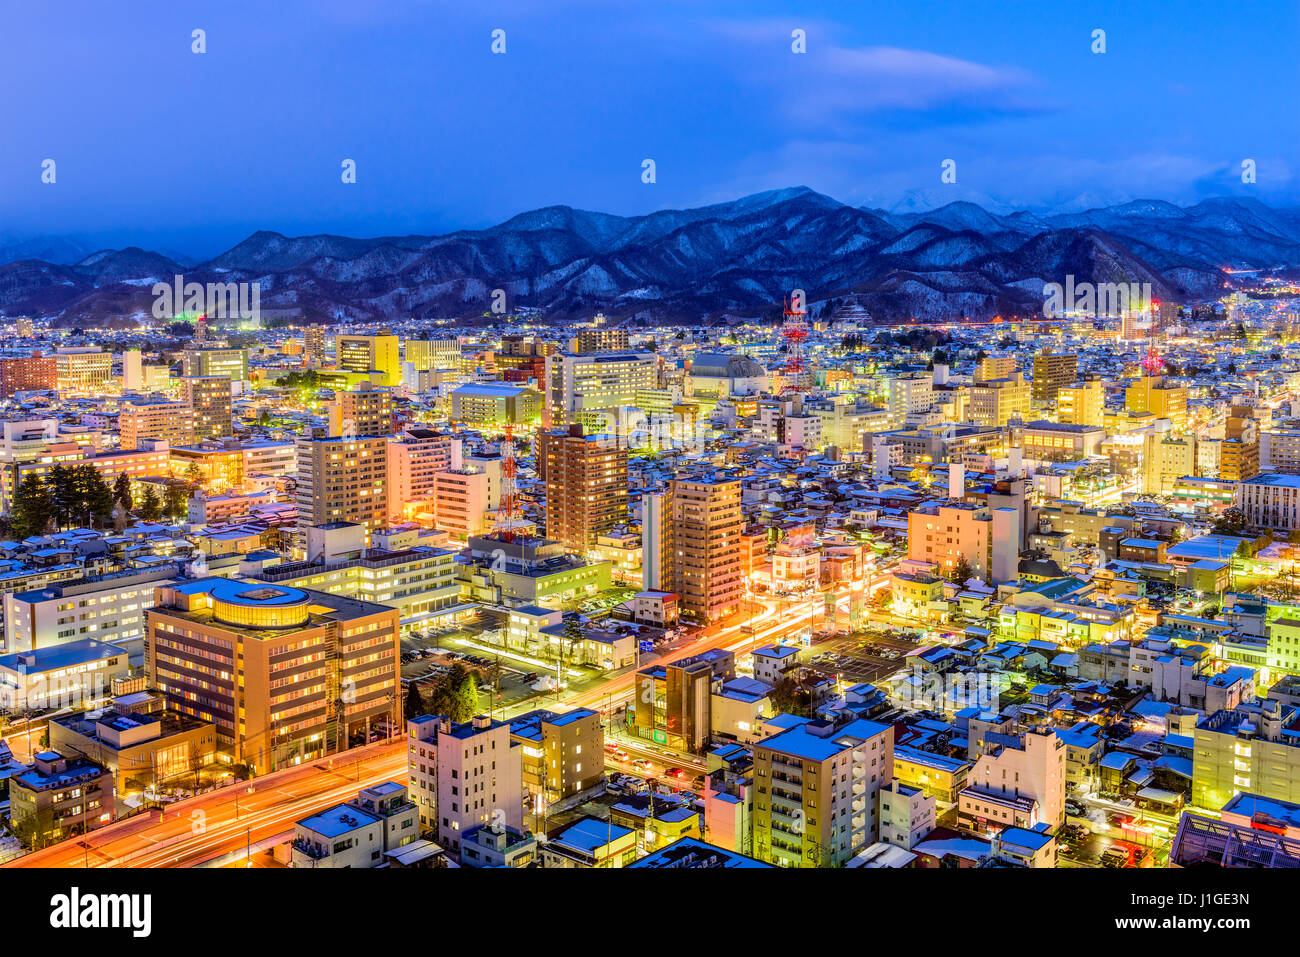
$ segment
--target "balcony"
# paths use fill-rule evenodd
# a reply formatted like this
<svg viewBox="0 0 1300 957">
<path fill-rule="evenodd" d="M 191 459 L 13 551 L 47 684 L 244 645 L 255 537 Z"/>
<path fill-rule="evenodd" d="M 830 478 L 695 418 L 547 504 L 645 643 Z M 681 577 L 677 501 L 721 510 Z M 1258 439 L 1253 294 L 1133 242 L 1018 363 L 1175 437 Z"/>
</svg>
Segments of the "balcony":
<svg viewBox="0 0 1300 957">
<path fill-rule="evenodd" d="M 295 839 L 292 844 L 293 850 L 303 854 L 309 858 L 315 860 L 319 860 L 329 856 L 329 850 L 313 842 L 303 839 Z"/>
</svg>

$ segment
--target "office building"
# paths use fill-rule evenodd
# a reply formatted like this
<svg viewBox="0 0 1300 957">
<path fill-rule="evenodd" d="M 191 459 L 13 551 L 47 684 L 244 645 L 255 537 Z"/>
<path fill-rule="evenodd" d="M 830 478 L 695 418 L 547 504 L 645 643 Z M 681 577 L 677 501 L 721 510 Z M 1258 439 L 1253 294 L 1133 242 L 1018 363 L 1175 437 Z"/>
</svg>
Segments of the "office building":
<svg viewBox="0 0 1300 957">
<path fill-rule="evenodd" d="M 377 734 L 394 732 L 401 703 L 399 680 L 399 611 L 388 606 L 290 586 L 204 577 L 158 588 L 155 606 L 147 611 L 146 666 L 151 684 L 166 696 L 170 708 L 216 725 L 218 749 L 234 763 L 246 763 L 262 774 L 371 740 Z"/>
<path fill-rule="evenodd" d="M 507 425 L 529 425 L 537 423 L 541 415 L 542 394 L 531 386 L 490 383 L 471 383 L 459 386 L 451 394 L 451 421 L 476 428 L 499 429 Z"/>
<path fill-rule="evenodd" d="M 1294 803 L 1300 801 L 1300 751 L 1293 728 L 1300 713 L 1292 706 L 1269 697 L 1252 705 L 1214 712 L 1199 721 L 1193 734 L 1191 803 L 1199 807 L 1217 811 L 1239 792 L 1247 792 L 1262 798 Z"/>
<path fill-rule="evenodd" d="M 205 377 L 224 376 L 232 382 L 245 382 L 248 378 L 248 355 L 245 349 L 213 348 L 186 349 L 183 357 L 182 374 L 186 377 Z"/>
<path fill-rule="evenodd" d="M 1072 383 L 1059 388 L 1056 396 L 1058 421 L 1063 424 L 1099 427 L 1104 426 L 1105 394 L 1103 383 L 1097 379 Z"/>
<path fill-rule="evenodd" d="M 142 691 L 115 698 L 109 708 L 52 716 L 47 727 L 51 749 L 71 758 L 80 757 L 100 765 L 112 775 L 116 792 L 123 796 L 140 793 L 149 786 L 196 785 L 206 769 L 216 763 L 216 735 L 214 726 L 191 716 L 165 710 L 163 697 Z"/>
<path fill-rule="evenodd" d="M 1236 505 L 1244 514 L 1249 525 L 1257 528 L 1290 531 L 1300 528 L 1300 475 L 1279 472 L 1259 474 L 1238 484 Z"/>
<path fill-rule="evenodd" d="M 1177 431 L 1186 427 L 1188 414 L 1187 389 L 1168 381 L 1162 376 L 1142 375 L 1125 390 L 1125 407 L 1131 413 L 1148 413 L 1158 418 L 1169 419 Z"/>
<path fill-rule="evenodd" d="M 112 354 L 93 347 L 71 347 L 57 349 L 55 353 L 57 386 L 60 392 L 96 395 L 104 393 L 111 378 Z"/>
<path fill-rule="evenodd" d="M 631 712 L 633 733 L 640 738 L 683 751 L 702 752 L 712 733 L 712 690 L 714 680 L 728 681 L 736 678 L 734 653 L 716 650 L 661 665 L 655 665 L 637 672 Z"/>
<path fill-rule="evenodd" d="M 138 645 L 143 629 L 145 611 L 152 606 L 156 586 L 174 582 L 182 570 L 179 562 L 148 569 L 127 569 L 103 575 L 50 584 L 35 590 L 7 592 L 3 597 L 5 648 L 10 651 L 40 649 L 88 638 L 111 643 L 139 656 L 141 650 Z"/>
<path fill-rule="evenodd" d="M 401 367 L 398 338 L 390 334 L 368 335 L 340 334 L 336 336 L 336 361 L 339 369 L 349 372 L 377 373 L 376 384 L 385 387 L 395 386 L 401 382 Z"/>
<path fill-rule="evenodd" d="M 22 650 L 0 656 L 0 708 L 14 713 L 29 710 L 92 707 L 108 698 L 113 679 L 127 676 L 130 670 L 127 651 L 119 646 L 89 638 L 67 640 L 41 648 Z"/>
<path fill-rule="evenodd" d="M 433 340 L 407 340 L 404 344 L 405 357 L 404 362 L 412 366 L 416 371 L 447 370 L 458 369 L 461 356 L 461 345 L 459 340 L 454 338 Z"/>
<path fill-rule="evenodd" d="M 544 423 L 547 427 L 556 428 L 578 421 L 579 414 L 585 412 L 606 411 L 637 405 L 638 391 L 657 389 L 659 359 L 653 352 L 616 352 L 579 355 L 552 355 L 546 357 L 546 386 Z"/>
<path fill-rule="evenodd" d="M 970 409 L 969 417 L 971 422 L 984 426 L 1004 427 L 1013 419 L 1023 420 L 1028 417 L 1031 406 L 1031 386 L 1018 374 L 1013 377 L 976 382 L 971 388 Z"/>
<path fill-rule="evenodd" d="M 322 591 L 396 608 L 403 630 L 423 630 L 462 607 L 459 603 L 459 587 L 455 578 L 456 554 L 453 550 L 423 546 L 396 550 L 365 547 L 366 529 L 360 525 L 337 523 L 305 529 L 307 561 L 270 563 L 251 555 L 239 565 L 239 575 L 276 584 Z"/>
</svg>

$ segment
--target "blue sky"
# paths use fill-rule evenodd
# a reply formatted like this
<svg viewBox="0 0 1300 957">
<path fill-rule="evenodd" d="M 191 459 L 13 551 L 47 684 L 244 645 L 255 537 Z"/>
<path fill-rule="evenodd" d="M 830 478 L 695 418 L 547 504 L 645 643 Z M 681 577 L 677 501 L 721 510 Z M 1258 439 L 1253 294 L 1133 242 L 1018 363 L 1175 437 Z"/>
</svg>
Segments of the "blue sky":
<svg viewBox="0 0 1300 957">
<path fill-rule="evenodd" d="M 1152 197 L 1187 204 L 1205 196 L 1247 193 L 1273 203 L 1300 203 L 1299 1 L 1072 3 L 892 0 L 784 3 L 693 0 L 474 0 L 366 0 L 166 2 L 32 4 L 5 0 L 0 41 L 0 235 L 81 233 L 107 245 L 131 243 L 206 257 L 259 229 L 363 235 L 437 232 L 488 225 L 528 209 L 556 203 L 625 214 L 725 200 L 763 189 L 805 184 L 849 203 L 890 207 L 913 198 L 989 198 L 1013 206 L 1038 207 Z M 957 161 L 957 187 L 939 183 L 944 159 Z M 1240 183 L 1242 159 L 1257 161 L 1257 184 Z M 207 53 L 190 52 L 194 28 L 207 30 Z M 491 54 L 491 31 L 506 30 L 506 54 Z M 41 183 L 41 161 L 56 160 L 56 184 Z M 357 183 L 339 179 L 344 158 L 357 161 Z M 654 158 L 658 182 L 642 184 L 641 163 Z M 1091 53 L 1091 32 L 1106 30 L 1106 53 Z M 806 30 L 807 53 L 791 53 L 794 29 Z"/>
</svg>

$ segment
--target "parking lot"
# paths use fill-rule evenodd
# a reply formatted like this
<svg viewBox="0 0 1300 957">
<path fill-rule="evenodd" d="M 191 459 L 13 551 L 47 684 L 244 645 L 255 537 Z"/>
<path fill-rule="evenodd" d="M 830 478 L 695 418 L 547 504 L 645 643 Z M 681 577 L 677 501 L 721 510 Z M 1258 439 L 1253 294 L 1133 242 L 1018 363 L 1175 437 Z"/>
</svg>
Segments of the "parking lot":
<svg viewBox="0 0 1300 957">
<path fill-rule="evenodd" d="M 839 635 L 816 643 L 807 654 L 806 664 L 824 674 L 837 675 L 847 683 L 877 682 L 906 668 L 903 655 L 917 647 L 916 644 L 882 632 L 874 632 L 869 634 Z"/>
</svg>

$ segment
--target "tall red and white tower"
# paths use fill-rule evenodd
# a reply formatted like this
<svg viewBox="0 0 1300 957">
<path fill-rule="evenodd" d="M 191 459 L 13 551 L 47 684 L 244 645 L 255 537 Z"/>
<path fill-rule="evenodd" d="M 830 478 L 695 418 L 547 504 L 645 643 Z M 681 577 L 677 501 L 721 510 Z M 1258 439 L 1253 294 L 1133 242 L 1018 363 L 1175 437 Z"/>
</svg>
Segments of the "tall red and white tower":
<svg viewBox="0 0 1300 957">
<path fill-rule="evenodd" d="M 513 541 L 515 533 L 514 522 L 518 512 L 515 450 L 513 438 L 513 425 L 508 420 L 505 426 L 505 434 L 500 445 L 502 461 L 502 484 L 495 531 L 495 537 L 502 541 L 509 542 Z"/>
<path fill-rule="evenodd" d="M 803 353 L 803 343 L 808 338 L 809 332 L 805 319 L 806 311 L 803 307 L 802 293 L 798 293 L 784 304 L 784 323 L 780 333 L 787 351 L 787 356 L 783 372 L 786 379 L 783 393 L 809 391 L 808 369 Z"/>
<path fill-rule="evenodd" d="M 1155 376 L 1161 373 L 1164 364 L 1159 352 L 1157 344 L 1159 333 L 1158 323 L 1159 311 L 1159 303 L 1154 301 L 1151 305 L 1152 313 L 1148 336 L 1148 350 L 1141 363 L 1144 371 L 1148 376 Z"/>
</svg>

